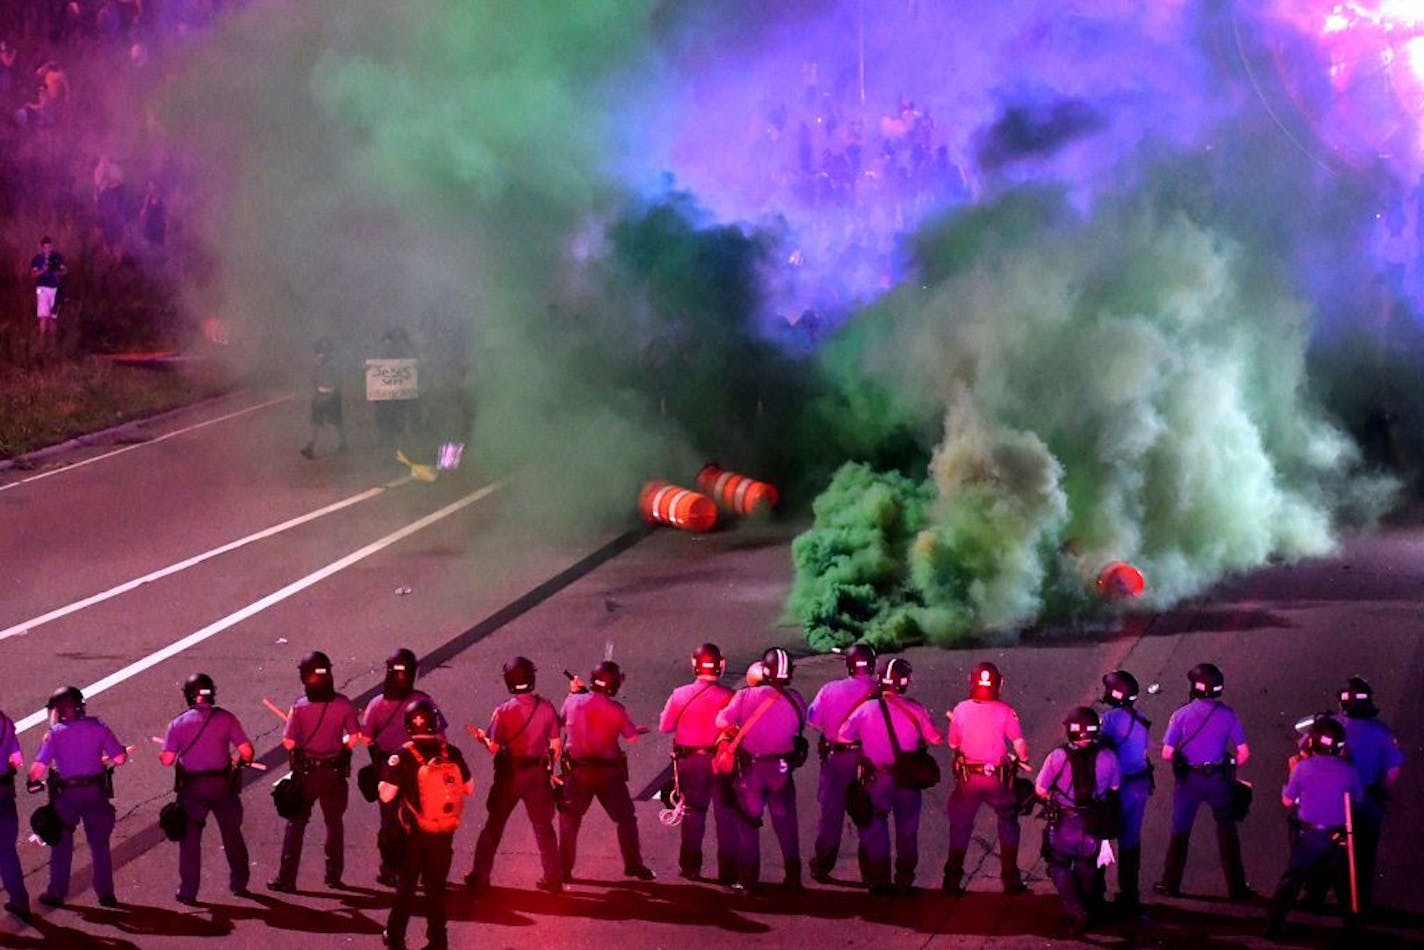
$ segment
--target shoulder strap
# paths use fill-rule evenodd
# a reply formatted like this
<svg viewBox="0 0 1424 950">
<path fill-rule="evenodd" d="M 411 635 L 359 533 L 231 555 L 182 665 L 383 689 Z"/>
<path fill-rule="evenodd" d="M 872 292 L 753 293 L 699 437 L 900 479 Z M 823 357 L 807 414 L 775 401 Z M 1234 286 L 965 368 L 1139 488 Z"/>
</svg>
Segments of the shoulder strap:
<svg viewBox="0 0 1424 950">
<path fill-rule="evenodd" d="M 304 742 L 298 744 L 296 748 L 301 750 L 316 736 L 323 722 L 331 703 L 329 701 L 323 703 L 321 712 L 317 721 L 311 732 L 306 738 Z"/>
<path fill-rule="evenodd" d="M 782 698 L 786 700 L 793 707 L 798 719 L 798 735 L 804 732 L 806 723 L 804 713 L 801 706 L 780 686 L 772 686 L 771 688 Z"/>
<path fill-rule="evenodd" d="M 403 744 L 402 748 L 409 753 L 416 763 L 417 767 L 423 765 L 426 760 L 420 753 L 416 747 L 414 741 L 410 740 Z"/>
<path fill-rule="evenodd" d="M 752 713 L 739 729 L 731 741 L 731 748 L 735 751 L 739 746 L 742 740 L 750 730 L 777 699 L 780 694 L 778 690 L 777 693 L 767 697 Z"/>
<path fill-rule="evenodd" d="M 536 716 L 542 704 L 547 701 L 541 697 L 535 696 L 536 701 L 530 713 L 516 732 L 503 742 L 503 745 L 508 746 L 526 730 Z"/>
<path fill-rule="evenodd" d="M 675 718 L 673 732 L 675 733 L 681 719 L 689 707 L 692 705 L 705 694 L 709 692 L 715 684 L 711 682 L 704 682 L 703 689 L 699 690 L 696 694 L 683 705 Z"/>
<path fill-rule="evenodd" d="M 902 750 L 893 723 L 886 698 L 882 695 L 877 701 L 882 713 L 890 742 L 894 753 L 897 758 L 902 754 Z"/>
<path fill-rule="evenodd" d="M 1221 705 L 1214 702 L 1210 711 L 1202 720 L 1193 732 L 1190 737 L 1184 740 L 1176 747 L 1176 751 L 1183 751 L 1204 729 Z"/>
<path fill-rule="evenodd" d="M 183 756 L 192 749 L 218 711 L 218 707 L 213 707 L 211 713 L 206 717 L 204 717 L 199 730 L 194 736 L 175 757 L 175 763 L 180 764 Z"/>
</svg>

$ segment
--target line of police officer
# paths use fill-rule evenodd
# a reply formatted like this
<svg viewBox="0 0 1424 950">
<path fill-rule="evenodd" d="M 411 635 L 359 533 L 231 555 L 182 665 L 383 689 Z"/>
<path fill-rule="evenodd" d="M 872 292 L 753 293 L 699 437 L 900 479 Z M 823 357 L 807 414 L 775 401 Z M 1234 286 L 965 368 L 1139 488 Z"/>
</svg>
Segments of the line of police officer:
<svg viewBox="0 0 1424 950">
<path fill-rule="evenodd" d="M 820 731 L 819 819 L 809 871 L 817 882 L 832 882 L 848 808 L 858 830 L 861 880 L 876 895 L 913 892 L 922 791 L 939 777 L 924 774 L 925 750 L 943 739 L 924 707 L 906 695 L 913 671 L 904 657 L 880 657 L 862 643 L 845 650 L 846 677 L 825 684 L 809 705 L 792 686 L 793 660 L 782 648 L 768 649 L 739 691 L 721 684 L 727 661 L 710 642 L 691 653 L 693 681 L 672 691 L 661 713 L 660 730 L 672 736 L 673 776 L 661 795 L 680 828 L 679 871 L 684 878 L 701 880 L 707 813 L 717 816 L 717 880 L 743 893 L 759 886 L 762 815 L 769 815 L 783 858 L 786 888 L 802 889 L 794 771 L 807 760 L 806 725 Z M 1016 711 L 999 698 L 1004 678 L 992 663 L 980 663 L 971 671 L 969 696 L 948 713 L 955 784 L 947 803 L 951 839 L 941 890 L 963 894 L 964 860 L 976 813 L 986 803 L 996 812 L 1002 888 L 1009 895 L 1026 891 L 1018 866 L 1019 818 L 1041 800 L 1047 820 L 1042 853 L 1075 933 L 1103 908 L 1105 841 L 1119 842 L 1118 907 L 1140 914 L 1141 825 L 1154 782 L 1149 753 L 1151 723 L 1136 708 L 1138 682 L 1122 669 L 1103 676 L 1105 715 L 1077 706 L 1064 719 L 1066 743 L 1049 753 L 1032 784 L 1017 776 L 1029 757 Z M 502 671 L 511 698 L 494 710 L 488 731 L 470 729 L 494 756 L 494 774 L 467 888 L 486 891 L 507 818 L 524 801 L 544 867 L 538 888 L 556 894 L 572 879 L 581 819 L 596 798 L 614 822 L 627 876 L 648 881 L 621 743 L 644 733 L 615 698 L 625 678 L 615 662 L 602 663 L 586 685 L 574 675 L 561 710 L 535 692 L 535 664 L 517 656 Z M 401 815 L 399 762 L 425 709 L 442 744 L 445 724 L 428 695 L 414 688 L 416 657 L 404 648 L 389 658 L 383 690 L 361 713 L 334 688 L 330 660 L 316 651 L 298 664 L 304 692 L 287 713 L 283 741 L 293 769 L 273 793 L 287 826 L 273 890 L 294 892 L 306 825 L 318 805 L 326 821 L 326 885 L 344 887 L 344 826 L 352 748 L 369 743 L 373 763 L 357 780 L 367 800 L 381 801 L 378 881 L 395 887 L 417 872 L 402 857 L 413 829 Z M 1269 933 L 1278 936 L 1300 889 L 1321 900 L 1319 881 L 1342 887 L 1346 792 L 1350 797 L 1359 908 L 1369 907 L 1383 815 L 1403 758 L 1388 727 L 1379 721 L 1370 685 L 1356 676 L 1339 695 L 1343 722 L 1323 715 L 1311 723 L 1282 795 L 1292 815 L 1292 856 L 1271 904 Z M 32 825 L 54 849 L 43 903 L 59 907 L 67 897 L 75 829 L 84 824 L 99 904 L 116 906 L 108 841 L 114 825 L 111 773 L 130 753 L 101 719 L 88 716 L 80 690 L 65 686 L 50 697 L 51 724 L 29 773 L 31 791 L 49 788 L 50 806 L 36 811 Z M 1244 814 L 1236 771 L 1251 754 L 1240 721 L 1221 699 L 1225 678 L 1216 666 L 1201 663 L 1189 671 L 1190 701 L 1172 713 L 1161 749 L 1174 777 L 1172 830 L 1158 893 L 1178 897 L 1194 818 L 1203 803 L 1212 809 L 1229 898 L 1250 899 L 1235 825 Z M 249 860 L 241 829 L 240 768 L 252 762 L 253 748 L 234 714 L 215 705 L 214 681 L 200 672 L 183 684 L 188 709 L 170 723 L 159 754 L 162 765 L 175 767 L 176 808 L 164 816 L 170 837 L 180 841 L 180 903 L 197 903 L 202 828 L 209 813 L 219 823 L 235 895 L 247 894 Z M 9 764 L 9 783 L 0 783 L 0 874 L 12 913 L 27 917 L 30 906 L 14 848 L 18 830 L 12 778 L 24 765 L 12 721 L 0 715 L 0 758 Z M 443 909 L 431 941 L 443 945 Z"/>
</svg>

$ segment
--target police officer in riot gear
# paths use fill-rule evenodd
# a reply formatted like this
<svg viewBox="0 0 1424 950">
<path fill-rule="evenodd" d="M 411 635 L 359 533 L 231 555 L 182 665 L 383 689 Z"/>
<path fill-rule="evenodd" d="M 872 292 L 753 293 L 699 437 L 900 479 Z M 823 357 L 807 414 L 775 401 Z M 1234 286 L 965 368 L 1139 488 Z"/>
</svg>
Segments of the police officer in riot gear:
<svg viewBox="0 0 1424 950">
<path fill-rule="evenodd" d="M 1387 725 L 1379 719 L 1372 686 L 1360 676 L 1352 676 L 1338 693 L 1350 759 L 1358 770 L 1365 791 L 1354 812 L 1354 824 L 1359 901 L 1362 911 L 1371 907 L 1377 856 L 1384 818 L 1392 789 L 1398 778 L 1404 759 L 1396 738 Z"/>
<path fill-rule="evenodd" d="M 634 724 L 623 705 L 614 699 L 625 678 L 617 663 L 604 660 L 591 673 L 587 690 L 576 677 L 560 712 L 566 732 L 564 761 L 567 767 L 563 802 L 559 812 L 559 846 L 563 880 L 571 882 L 576 859 L 578 835 L 584 815 L 596 797 L 616 827 L 625 876 L 650 881 L 656 875 L 643 863 L 636 816 L 628 786 L 627 757 L 618 744 L 620 737 L 630 743 L 647 730 Z"/>
<path fill-rule="evenodd" d="M 518 655 L 503 666 L 503 679 L 511 698 L 493 710 L 487 735 L 487 747 L 494 757 L 494 772 L 487 800 L 488 816 L 478 838 L 472 869 L 463 880 L 470 891 L 478 895 L 488 889 L 494 860 L 508 819 L 519 802 L 524 802 L 540 856 L 543 874 L 535 886 L 548 893 L 562 892 L 562 877 L 556 833 L 554 829 L 555 797 L 551 781 L 552 771 L 563 750 L 558 713 L 551 702 L 535 694 L 536 666 L 528 659 Z"/>
<path fill-rule="evenodd" d="M 183 904 L 196 905 L 201 869 L 201 841 L 207 815 L 211 813 L 217 822 L 229 868 L 229 888 L 234 895 L 246 896 L 250 873 L 248 852 L 241 826 L 243 814 L 236 769 L 238 764 L 250 764 L 255 752 L 236 715 L 215 705 L 215 685 L 211 677 L 202 672 L 190 675 L 181 690 L 189 708 L 169 723 L 159 757 L 161 765 L 175 767 L 175 790 L 187 820 L 179 851 L 180 886 L 175 898 Z M 231 757 L 234 749 L 238 757 L 236 764 Z"/>
<path fill-rule="evenodd" d="M 867 885 L 873 895 L 911 894 L 918 862 L 918 833 L 923 790 L 901 783 L 894 771 L 896 759 L 903 752 L 916 752 L 939 743 L 943 738 L 925 707 L 906 695 L 913 671 L 909 661 L 901 657 L 883 657 L 877 675 L 878 689 L 873 701 L 856 704 L 834 736 L 839 743 L 856 745 L 861 751 L 863 778 L 852 779 L 863 781 L 872 804 L 871 822 L 860 831 Z M 893 814 L 895 830 L 895 851 L 892 882 L 889 822 Z"/>
<path fill-rule="evenodd" d="M 1100 742 L 1116 754 L 1121 771 L 1118 872 L 1118 903 L 1123 911 L 1134 914 L 1140 911 L 1141 830 L 1147 803 L 1155 788 L 1153 769 L 1148 757 L 1151 722 L 1135 708 L 1139 693 L 1139 682 L 1127 670 L 1114 670 L 1103 677 L 1104 692 L 1101 701 L 1108 707 L 1101 717 Z"/>
<path fill-rule="evenodd" d="M 405 725 L 404 710 L 412 700 L 421 699 L 433 703 L 428 694 L 414 687 L 417 671 L 417 658 L 411 650 L 402 647 L 388 657 L 382 692 L 370 700 L 361 716 L 360 729 L 363 741 L 369 744 L 371 767 L 378 779 L 382 766 L 409 738 Z M 398 882 L 401 834 L 397 823 L 399 802 L 379 802 L 380 822 L 377 844 L 380 861 L 377 882 L 393 888 Z M 437 709 L 436 714 L 440 735 L 445 732 L 445 724 Z"/>
<path fill-rule="evenodd" d="M 1035 791 L 1045 802 L 1047 820 L 1042 848 L 1048 871 L 1068 916 L 1068 930 L 1073 936 L 1085 932 L 1098 897 L 1096 859 L 1117 805 L 1110 794 L 1121 786 L 1121 772 L 1116 754 L 1099 744 L 1100 718 L 1091 707 L 1077 706 L 1064 719 L 1066 743 L 1049 752 L 1035 782 Z"/>
<path fill-rule="evenodd" d="M 48 888 L 37 900 L 49 906 L 61 906 L 68 895 L 75 829 L 83 822 L 93 862 L 93 884 L 100 906 L 119 907 L 115 894 L 109 841 L 117 819 L 112 799 L 112 769 L 127 762 L 127 750 L 102 720 L 86 715 L 85 700 L 79 688 L 70 686 L 57 689 L 47 702 L 51 723 L 29 771 L 29 788 L 35 788 L 48 777 L 49 798 L 63 827 L 58 843 L 52 848 Z"/>
<path fill-rule="evenodd" d="M 712 759 L 719 731 L 715 718 L 735 692 L 720 682 L 726 667 L 726 661 L 716 643 L 704 643 L 691 654 L 691 664 L 694 681 L 674 689 L 666 702 L 660 717 L 659 731 L 672 734 L 675 784 L 682 798 L 685 811 L 680 825 L 679 874 L 687 880 L 700 880 L 708 807 L 716 813 L 717 880 L 728 885 L 736 879 L 737 829 L 729 800 L 727 779 L 713 772 Z"/>
<path fill-rule="evenodd" d="M 819 817 L 810 871 L 812 879 L 821 883 L 829 882 L 838 857 L 845 821 L 847 790 L 857 777 L 861 756 L 859 742 L 840 742 L 839 734 L 849 715 L 877 692 L 875 650 L 867 644 L 853 644 L 843 654 L 847 675 L 824 685 L 812 700 L 807 713 L 808 722 L 821 732 L 818 748 L 820 767 L 817 794 Z"/>
<path fill-rule="evenodd" d="M 272 891 L 295 892 L 306 826 L 310 820 L 313 805 L 320 805 L 326 829 L 324 880 L 328 887 L 341 888 L 344 868 L 344 813 L 348 804 L 351 751 L 361 738 L 356 709 L 346 696 L 335 691 L 330 659 L 318 650 L 305 655 L 298 667 L 305 694 L 290 707 L 283 739 L 304 801 L 298 816 L 287 821 L 278 873 L 267 885 Z"/>
<path fill-rule="evenodd" d="M 1019 806 L 1012 787 L 1019 763 L 1027 760 L 1028 753 L 1017 711 L 999 698 L 1004 677 L 993 663 L 983 661 L 971 670 L 969 698 L 958 703 L 949 714 L 948 742 L 953 754 L 953 769 L 956 781 L 947 805 L 950 832 L 950 847 L 944 870 L 942 889 L 949 894 L 962 894 L 964 865 L 975 817 L 981 805 L 989 804 L 996 812 L 1003 892 L 1010 895 L 1028 891 L 1020 875 L 1017 862 L 1020 837 Z"/>
<path fill-rule="evenodd" d="M 1179 896 L 1187 858 L 1191 831 L 1200 805 L 1210 806 L 1216 823 L 1219 852 L 1231 900 L 1247 900 L 1255 896 L 1246 880 L 1234 810 L 1232 788 L 1236 769 L 1245 764 L 1250 754 L 1243 729 L 1233 709 L 1219 699 L 1224 689 L 1224 677 L 1220 669 L 1211 663 L 1200 663 L 1188 672 L 1189 702 L 1172 713 L 1163 739 L 1162 756 L 1174 773 L 1172 828 L 1162 878 L 1153 888 L 1166 896 Z"/>
<path fill-rule="evenodd" d="M 733 887 L 744 892 L 757 886 L 760 872 L 760 831 L 763 812 L 768 812 L 782 853 L 787 890 L 800 891 L 803 887 L 795 788 L 793 772 L 803 761 L 806 703 L 799 693 L 790 687 L 793 669 L 790 655 L 782 648 L 765 650 L 757 683 L 738 691 L 718 714 L 715 723 L 725 732 L 741 732 L 738 766 L 732 784 L 739 827 L 738 881 Z"/>
<path fill-rule="evenodd" d="M 16 804 L 16 777 L 24 768 L 24 759 L 14 722 L 4 713 L 0 711 L 0 880 L 7 893 L 6 910 L 23 920 L 29 920 L 31 912 L 29 898 L 17 849 L 19 822 Z"/>
<path fill-rule="evenodd" d="M 1282 937 L 1285 918 L 1304 884 L 1316 875 L 1327 878 L 1334 887 L 1345 914 L 1347 930 L 1353 930 L 1357 922 L 1350 905 L 1346 839 L 1346 795 L 1351 803 L 1359 802 L 1365 792 L 1357 768 L 1344 757 L 1348 749 L 1347 730 L 1337 719 L 1321 715 L 1312 725 L 1309 732 L 1309 753 L 1295 764 L 1282 791 L 1282 803 L 1294 813 L 1297 832 L 1293 837 L 1289 863 L 1272 898 L 1266 935 L 1273 939 Z"/>
</svg>

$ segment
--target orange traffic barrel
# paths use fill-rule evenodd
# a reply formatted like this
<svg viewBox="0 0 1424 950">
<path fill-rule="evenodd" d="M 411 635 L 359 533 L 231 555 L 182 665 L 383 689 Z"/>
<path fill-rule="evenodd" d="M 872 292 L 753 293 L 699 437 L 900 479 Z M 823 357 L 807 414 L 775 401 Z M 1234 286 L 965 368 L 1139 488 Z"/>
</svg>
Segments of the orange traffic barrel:
<svg viewBox="0 0 1424 950">
<path fill-rule="evenodd" d="M 754 480 L 746 476 L 726 471 L 709 462 L 697 475 L 697 484 L 699 489 L 712 497 L 723 508 L 739 515 L 749 515 L 763 508 L 768 509 L 775 508 L 780 498 L 775 487 L 768 483 Z"/>
<path fill-rule="evenodd" d="M 1145 589 L 1145 579 L 1141 572 L 1133 566 L 1123 561 L 1114 561 L 1105 566 L 1098 576 L 1096 583 L 1097 590 L 1100 596 L 1109 600 L 1132 599 L 1142 596 Z"/>
<path fill-rule="evenodd" d="M 654 524 L 663 524 L 695 532 L 707 532 L 715 526 L 717 518 L 717 506 L 708 496 L 662 481 L 653 481 L 645 484 L 639 495 L 639 510 L 644 519 Z"/>
</svg>

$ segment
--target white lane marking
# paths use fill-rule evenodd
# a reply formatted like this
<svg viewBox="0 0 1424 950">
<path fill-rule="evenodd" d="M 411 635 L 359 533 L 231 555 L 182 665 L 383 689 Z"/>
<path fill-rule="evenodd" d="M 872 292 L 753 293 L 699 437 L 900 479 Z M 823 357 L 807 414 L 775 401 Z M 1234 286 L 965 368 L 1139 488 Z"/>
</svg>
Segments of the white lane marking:
<svg viewBox="0 0 1424 950">
<path fill-rule="evenodd" d="M 164 441 L 168 439 L 278 404 L 295 398 L 295 393 L 290 393 L 280 397 L 176 430 L 171 432 L 86 459 L 42 472 L 0 486 L 0 492 L 47 477 L 69 471 L 137 449 Z"/>
<path fill-rule="evenodd" d="M 367 545 L 324 567 L 303 577 L 227 616 L 170 644 L 83 688 L 85 699 L 93 697 L 278 603 L 381 550 L 449 516 L 502 488 L 504 482 L 496 482 L 483 487 L 420 519 Z M 16 730 L 19 734 L 48 720 L 48 711 L 42 708 L 15 722 Z"/>
<path fill-rule="evenodd" d="M 30 619 L 12 625 L 0 631 L 0 641 L 27 633 L 36 627 L 121 595 L 143 585 L 182 571 L 216 557 L 380 495 L 387 490 L 411 481 L 408 475 L 380 487 L 376 487 L 196 555 Z"/>
</svg>

